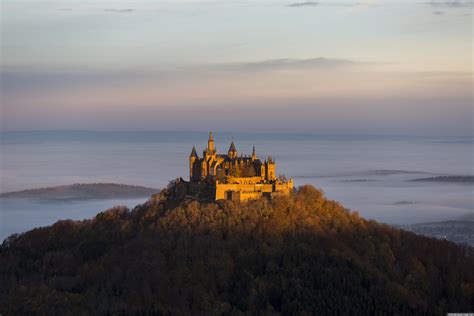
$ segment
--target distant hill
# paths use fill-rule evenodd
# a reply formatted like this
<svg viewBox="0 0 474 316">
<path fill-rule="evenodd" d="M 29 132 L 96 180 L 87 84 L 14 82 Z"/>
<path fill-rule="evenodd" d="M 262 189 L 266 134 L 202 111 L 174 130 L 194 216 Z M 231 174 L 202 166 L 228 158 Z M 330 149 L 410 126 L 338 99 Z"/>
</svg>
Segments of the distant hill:
<svg viewBox="0 0 474 316">
<path fill-rule="evenodd" d="M 404 225 L 400 227 L 402 228 L 411 231 L 415 233 L 423 235 L 440 239 L 444 239 L 452 241 L 461 244 L 465 244 L 474 247 L 474 221 L 446 221 L 440 222 L 420 223 L 409 225 Z"/>
<path fill-rule="evenodd" d="M 420 178 L 410 180 L 408 181 L 429 182 L 450 183 L 470 184 L 474 184 L 474 176 L 467 175 L 465 176 L 438 176 L 434 177 Z"/>
<path fill-rule="evenodd" d="M 12 198 L 33 199 L 56 200 L 77 200 L 100 199 L 127 198 L 148 197 L 153 194 L 158 192 L 160 190 L 146 187 L 111 183 L 93 183 L 91 184 L 76 184 L 42 188 L 21 191 L 4 193 L 0 194 L 0 198 Z"/>
<path fill-rule="evenodd" d="M 448 312 L 469 312 L 474 310 L 474 266 L 473 249 L 442 240 L 433 239 L 364 219 L 335 202 L 324 198 L 323 193 L 310 186 L 303 186 L 290 196 L 239 203 L 230 201 L 204 202 L 177 200 L 171 195 L 172 190 L 164 190 L 133 210 L 117 207 L 98 214 L 95 218 L 83 221 L 61 221 L 49 227 L 35 229 L 26 233 L 9 237 L 0 248 L 0 313 L 7 315 L 43 314 L 174 315 L 262 315 L 410 315 L 414 314 L 444 315 Z"/>
<path fill-rule="evenodd" d="M 462 221 L 473 221 L 474 223 L 474 212 L 470 213 L 464 215 L 458 218 L 460 219 L 457 220 Z"/>
</svg>

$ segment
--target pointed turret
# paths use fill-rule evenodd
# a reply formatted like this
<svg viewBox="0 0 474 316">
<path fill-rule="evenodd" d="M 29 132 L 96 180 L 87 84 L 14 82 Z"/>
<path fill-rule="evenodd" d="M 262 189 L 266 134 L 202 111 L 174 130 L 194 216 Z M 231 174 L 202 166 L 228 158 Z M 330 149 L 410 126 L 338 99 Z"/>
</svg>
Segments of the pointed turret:
<svg viewBox="0 0 474 316">
<path fill-rule="evenodd" d="M 238 154 L 234 143 L 233 140 L 232 140 L 228 153 L 229 158 L 234 159 L 232 158 L 236 158 Z"/>
<path fill-rule="evenodd" d="M 213 153 L 215 152 L 215 148 L 213 136 L 212 131 L 210 131 L 208 142 L 208 151 L 209 153 Z"/>
<path fill-rule="evenodd" d="M 199 160 L 199 158 L 196 151 L 195 146 L 193 146 L 191 153 L 189 157 L 189 175 L 190 181 L 192 181 L 196 179 L 196 173 L 195 175 L 196 166 Z"/>
<path fill-rule="evenodd" d="M 198 158 L 197 152 L 195 148 L 195 146 L 193 146 L 190 156 L 191 157 Z"/>
<path fill-rule="evenodd" d="M 229 151 L 233 151 L 237 152 L 234 142 L 232 141 L 230 146 Z"/>
<path fill-rule="evenodd" d="M 253 146 L 253 148 L 251 158 L 252 160 L 256 160 L 257 159 L 255 146 Z"/>
</svg>

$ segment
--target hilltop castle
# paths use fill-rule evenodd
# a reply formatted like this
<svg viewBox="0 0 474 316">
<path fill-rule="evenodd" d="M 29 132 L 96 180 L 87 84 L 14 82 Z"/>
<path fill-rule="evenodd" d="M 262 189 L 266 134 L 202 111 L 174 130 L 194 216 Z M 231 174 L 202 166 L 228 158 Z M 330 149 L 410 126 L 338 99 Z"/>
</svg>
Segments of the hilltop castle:
<svg viewBox="0 0 474 316">
<path fill-rule="evenodd" d="M 212 131 L 209 136 L 207 147 L 204 149 L 202 158 L 199 157 L 194 146 L 189 157 L 189 182 L 182 180 L 180 182 L 180 188 L 181 194 L 190 195 L 198 195 L 204 192 L 213 199 L 218 200 L 226 199 L 231 200 L 245 200 L 258 198 L 262 196 L 272 197 L 278 195 L 286 195 L 293 190 L 293 180 L 286 181 L 286 179 L 276 178 L 276 165 L 274 160 L 270 155 L 264 162 L 257 158 L 255 147 L 253 147 L 252 155 L 238 155 L 236 147 L 232 140 L 227 154 L 218 154 L 215 146 Z"/>
</svg>

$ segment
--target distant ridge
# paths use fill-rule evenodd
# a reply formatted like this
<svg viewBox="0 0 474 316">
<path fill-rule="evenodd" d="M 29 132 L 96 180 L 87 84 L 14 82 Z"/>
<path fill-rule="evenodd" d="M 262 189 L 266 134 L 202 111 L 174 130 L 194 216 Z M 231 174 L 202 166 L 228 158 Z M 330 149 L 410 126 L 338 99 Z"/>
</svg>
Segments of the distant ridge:
<svg viewBox="0 0 474 316">
<path fill-rule="evenodd" d="M 31 199 L 54 200 L 62 200 L 66 201 L 77 200 L 101 199 L 124 198 L 130 198 L 147 197 L 155 193 L 158 193 L 160 190 L 152 188 L 140 186 L 111 183 L 95 183 L 83 184 L 75 183 L 77 184 L 32 189 L 20 191 L 1 193 L 0 198 L 16 198 Z"/>
<path fill-rule="evenodd" d="M 419 182 L 430 182 L 449 183 L 453 183 L 470 184 L 474 184 L 474 176 L 469 175 L 466 175 L 462 176 L 438 176 L 434 177 L 420 178 L 410 180 L 408 181 Z"/>
<path fill-rule="evenodd" d="M 432 222 L 420 223 L 408 225 L 401 225 L 400 228 L 422 235 L 433 237 L 439 239 L 445 239 L 460 244 L 468 245 L 474 248 L 474 222 L 467 220 L 448 220 L 450 221 Z"/>
<path fill-rule="evenodd" d="M 433 175 L 432 173 L 424 172 L 425 171 L 407 170 L 385 169 L 377 169 L 373 170 L 369 170 L 357 172 L 350 172 L 334 174 L 307 174 L 297 175 L 293 178 L 321 178 L 344 177 L 351 177 L 355 176 L 359 177 L 368 176 L 382 176 L 403 175 L 418 174 Z M 365 178 L 360 180 L 366 180 Z M 347 180 L 351 182 L 351 179 Z"/>
</svg>

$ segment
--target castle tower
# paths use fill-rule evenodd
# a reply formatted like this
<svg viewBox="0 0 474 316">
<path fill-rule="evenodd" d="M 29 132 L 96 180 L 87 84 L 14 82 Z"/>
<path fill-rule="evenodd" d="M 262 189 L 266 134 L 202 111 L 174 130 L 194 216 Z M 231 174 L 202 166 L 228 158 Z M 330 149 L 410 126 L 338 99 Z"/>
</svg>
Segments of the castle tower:
<svg viewBox="0 0 474 316">
<path fill-rule="evenodd" d="M 215 147 L 212 131 L 211 131 L 209 135 L 208 144 L 208 150 L 210 153 L 214 153 L 215 151 Z"/>
<path fill-rule="evenodd" d="M 201 178 L 206 178 L 208 174 L 208 170 L 207 163 L 205 159 L 202 159 L 201 168 L 201 175 L 200 173 Z"/>
<path fill-rule="evenodd" d="M 232 159 L 238 158 L 237 157 L 238 153 L 235 146 L 234 142 L 232 140 L 228 153 L 228 157 Z"/>
<path fill-rule="evenodd" d="M 266 178 L 266 162 L 265 162 L 261 164 L 260 167 L 260 175 L 263 180 L 267 179 Z"/>
<path fill-rule="evenodd" d="M 191 152 L 191 153 L 189 157 L 189 178 L 192 182 L 195 176 L 194 173 L 196 161 L 199 159 L 194 145 Z"/>
<path fill-rule="evenodd" d="M 257 159 L 255 146 L 253 146 L 252 154 L 251 157 L 252 161 L 255 161 Z"/>
<path fill-rule="evenodd" d="M 267 179 L 271 181 L 276 179 L 276 177 L 275 172 L 276 174 L 275 162 L 271 156 L 269 156 L 267 160 Z"/>
</svg>

